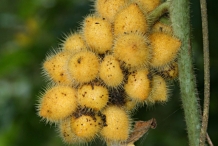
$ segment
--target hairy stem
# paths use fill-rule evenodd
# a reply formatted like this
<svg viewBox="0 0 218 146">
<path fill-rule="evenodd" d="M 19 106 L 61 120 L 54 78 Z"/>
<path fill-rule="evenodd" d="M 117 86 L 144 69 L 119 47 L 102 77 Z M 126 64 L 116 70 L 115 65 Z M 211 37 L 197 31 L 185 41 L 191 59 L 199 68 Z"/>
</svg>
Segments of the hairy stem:
<svg viewBox="0 0 218 146">
<path fill-rule="evenodd" d="M 172 0 L 171 2 L 170 11 L 170 15 L 172 23 L 173 30 L 175 35 L 176 36 L 181 40 L 182 44 L 178 59 L 179 73 L 179 79 L 181 95 L 182 104 L 184 111 L 187 128 L 189 143 L 190 146 L 195 146 L 199 145 L 199 141 L 200 129 L 201 126 L 200 121 L 200 112 L 199 108 L 198 97 L 196 89 L 196 81 L 193 70 L 192 57 L 191 43 L 190 36 L 190 19 L 189 0 Z"/>
<path fill-rule="evenodd" d="M 209 49 L 208 32 L 207 15 L 207 13 L 206 0 L 200 0 L 201 6 L 201 10 L 202 24 L 203 42 L 204 61 L 204 104 L 203 108 L 202 125 L 200 135 L 200 146 L 204 146 L 205 144 L 205 140 L 207 133 L 208 120 L 209 114 L 209 107 L 210 99 L 209 101 L 210 95 L 210 77 L 209 60 Z"/>
</svg>

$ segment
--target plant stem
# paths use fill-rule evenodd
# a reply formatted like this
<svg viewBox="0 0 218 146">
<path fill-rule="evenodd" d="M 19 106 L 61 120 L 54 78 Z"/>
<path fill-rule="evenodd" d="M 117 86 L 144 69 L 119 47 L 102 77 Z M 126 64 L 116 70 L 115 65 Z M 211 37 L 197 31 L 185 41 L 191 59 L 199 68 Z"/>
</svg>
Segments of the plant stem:
<svg viewBox="0 0 218 146">
<path fill-rule="evenodd" d="M 202 25 L 203 43 L 204 61 L 204 104 L 202 120 L 202 125 L 200 135 L 200 146 L 204 146 L 205 144 L 205 140 L 207 133 L 208 120 L 209 114 L 209 107 L 210 99 L 209 101 L 210 95 L 210 77 L 209 60 L 209 49 L 208 32 L 207 14 L 207 11 L 206 0 L 200 0 L 201 6 L 201 11 Z"/>
<path fill-rule="evenodd" d="M 175 36 L 176 36 L 181 40 L 182 44 L 178 59 L 179 75 L 179 79 L 181 95 L 182 104 L 184 111 L 187 128 L 189 143 L 190 146 L 195 146 L 199 145 L 199 141 L 200 129 L 201 126 L 200 121 L 200 113 L 198 99 L 198 95 L 196 89 L 196 81 L 193 70 L 192 57 L 191 43 L 190 34 L 190 19 L 189 0 L 172 0 L 171 2 L 170 11 L 170 15 Z"/>
</svg>

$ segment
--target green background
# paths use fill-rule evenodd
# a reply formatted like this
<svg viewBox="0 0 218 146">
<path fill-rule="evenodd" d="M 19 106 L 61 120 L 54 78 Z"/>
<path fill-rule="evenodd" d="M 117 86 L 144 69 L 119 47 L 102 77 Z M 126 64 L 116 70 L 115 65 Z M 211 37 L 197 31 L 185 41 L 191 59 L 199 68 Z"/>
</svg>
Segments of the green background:
<svg viewBox="0 0 218 146">
<path fill-rule="evenodd" d="M 41 91 L 45 87 L 46 83 L 43 78 L 41 72 L 41 64 L 49 50 L 59 47 L 65 35 L 75 31 L 79 29 L 85 16 L 91 12 L 93 3 L 87 0 L 30 0 L 0 0 L 0 146 L 62 146 L 64 145 L 55 130 L 54 125 L 44 124 L 36 114 L 36 104 Z M 165 104 L 157 104 L 151 107 L 146 107 L 140 108 L 138 112 L 134 115 L 134 120 L 148 120 L 156 117 L 158 126 L 155 130 L 151 130 L 135 145 L 142 146 L 184 146 L 188 145 L 184 118 L 180 100 L 178 82 L 173 82 L 170 87 L 171 93 L 170 100 Z M 218 84 L 218 72 L 217 68 L 218 58 L 217 56 L 218 52 L 218 17 L 216 0 L 208 0 L 209 37 L 210 45 L 211 73 L 211 100 L 209 121 L 208 132 L 214 144 L 218 144 L 217 132 L 218 128 L 217 124 L 218 122 Z M 201 22 L 200 13 L 200 7 L 199 0 L 191 0 L 191 14 L 192 34 L 193 58 L 197 83 L 198 92 L 200 99 L 199 101 L 202 106 L 204 90 L 203 89 L 204 85 L 203 80 L 203 62 Z M 104 145 L 97 140 L 92 145 Z"/>
</svg>

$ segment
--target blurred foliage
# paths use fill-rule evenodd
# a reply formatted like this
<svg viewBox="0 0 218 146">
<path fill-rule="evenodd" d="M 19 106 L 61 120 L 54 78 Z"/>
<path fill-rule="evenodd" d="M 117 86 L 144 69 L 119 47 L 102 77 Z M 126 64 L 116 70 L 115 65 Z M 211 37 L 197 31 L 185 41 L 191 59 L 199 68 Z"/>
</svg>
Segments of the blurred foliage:
<svg viewBox="0 0 218 146">
<path fill-rule="evenodd" d="M 36 105 L 39 93 L 45 85 L 44 79 L 41 75 L 41 64 L 49 50 L 53 48 L 58 48 L 65 35 L 78 30 L 84 17 L 90 12 L 92 3 L 87 0 L 30 0 L 19 0 L 15 1 L 11 0 L 1 0 L 0 11 L 0 146 L 40 146 L 60 146 L 64 145 L 59 138 L 54 125 L 45 125 L 36 114 Z M 134 120 L 147 120 L 153 117 L 157 119 L 158 127 L 154 130 L 150 130 L 148 134 L 144 136 L 141 140 L 137 142 L 137 145 L 158 146 L 181 146 L 188 145 L 186 135 L 184 118 L 180 100 L 178 83 L 175 82 L 170 85 L 171 91 L 171 96 L 169 102 L 163 105 L 159 104 L 152 107 L 146 107 L 140 108 L 139 112 L 134 115 Z M 217 4 L 216 0 L 208 0 L 209 31 L 210 39 L 211 75 L 211 101 L 208 132 L 215 145 L 218 144 L 217 133 L 217 127 L 218 98 L 215 97 L 218 95 L 218 90 L 217 81 L 218 83 L 217 68 L 218 59 L 216 56 L 218 52 L 217 45 L 218 47 L 218 28 L 218 13 L 216 12 Z M 191 18 L 193 37 L 193 51 L 196 77 L 198 82 L 198 88 L 201 105 L 203 100 L 203 63 L 201 23 L 199 0 L 191 0 Z M 103 145 L 101 141 L 95 141 L 92 145 Z"/>
</svg>

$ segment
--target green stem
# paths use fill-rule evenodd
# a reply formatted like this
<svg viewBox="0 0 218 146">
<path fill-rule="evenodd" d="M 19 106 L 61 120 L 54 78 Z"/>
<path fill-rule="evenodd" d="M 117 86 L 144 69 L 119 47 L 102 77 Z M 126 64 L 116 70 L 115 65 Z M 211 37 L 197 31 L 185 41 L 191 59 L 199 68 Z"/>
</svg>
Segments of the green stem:
<svg viewBox="0 0 218 146">
<path fill-rule="evenodd" d="M 193 70 L 192 57 L 191 43 L 190 34 L 190 19 L 189 0 L 172 0 L 170 8 L 170 15 L 172 23 L 172 25 L 175 35 L 176 36 L 181 40 L 182 44 L 180 53 L 178 58 L 179 74 L 179 79 L 181 95 L 182 104 L 184 111 L 187 128 L 189 143 L 190 146 L 195 146 L 199 145 L 199 141 L 200 129 L 201 126 L 200 121 L 200 112 L 199 108 L 198 97 L 196 89 L 196 81 Z"/>
</svg>

